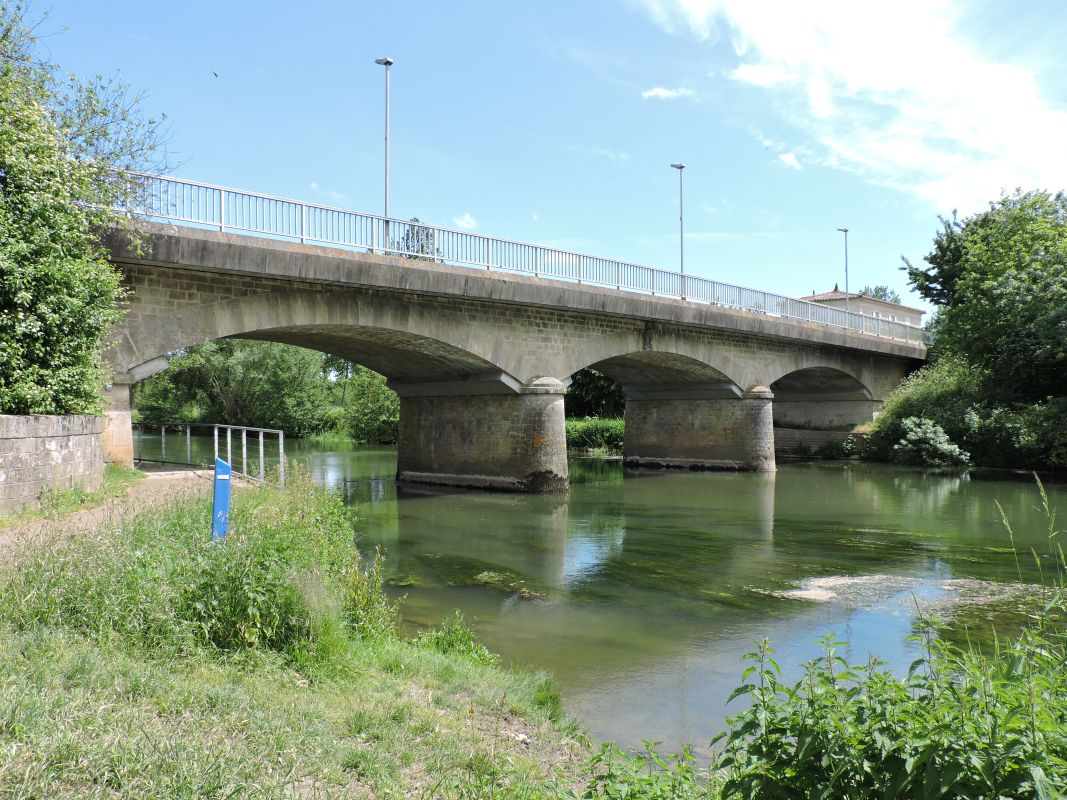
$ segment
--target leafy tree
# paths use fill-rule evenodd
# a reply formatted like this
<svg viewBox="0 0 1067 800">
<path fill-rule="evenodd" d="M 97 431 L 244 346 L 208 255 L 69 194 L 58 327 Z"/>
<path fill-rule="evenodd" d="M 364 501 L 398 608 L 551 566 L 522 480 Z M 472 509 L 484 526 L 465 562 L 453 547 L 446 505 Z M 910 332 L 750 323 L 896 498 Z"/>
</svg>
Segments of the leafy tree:
<svg viewBox="0 0 1067 800">
<path fill-rule="evenodd" d="M 934 333 L 933 362 L 906 381 L 888 400 L 872 431 L 869 452 L 884 458 L 895 456 L 908 417 L 925 418 L 938 426 L 950 440 L 969 452 L 977 465 L 1004 467 L 1067 468 L 1067 195 L 1017 191 L 991 204 L 988 210 L 962 221 L 943 220 L 925 271 L 908 266 L 911 285 L 941 307 L 931 328 Z"/>
<path fill-rule="evenodd" d="M 417 260 L 438 260 L 440 256 L 440 250 L 436 246 L 435 232 L 433 228 L 422 224 L 418 217 L 412 217 L 408 224 L 405 224 L 402 235 L 392 242 L 392 249 L 399 252 L 402 257 Z"/>
<path fill-rule="evenodd" d="M 304 436 L 321 431 L 329 425 L 331 408 L 323 366 L 324 355 L 319 352 L 277 343 L 224 339 L 203 343 L 173 357 L 169 369 L 138 384 L 134 399 L 134 407 L 153 422 L 208 421 L 268 428 L 279 428 L 294 436 Z M 162 413 L 174 413 L 178 416 L 164 419 L 155 418 Z"/>
<path fill-rule="evenodd" d="M 171 367 L 134 387 L 133 404 L 142 421 L 153 424 L 180 422 L 215 422 L 281 429 L 294 436 L 306 436 L 332 429 L 362 443 L 394 443 L 398 437 L 399 401 L 383 376 L 343 358 L 285 344 L 233 339 L 201 343 L 171 357 Z"/>
<path fill-rule="evenodd" d="M 159 122 L 138 117 L 139 98 L 117 80 L 62 78 L 57 68 L 37 57 L 35 34 L 24 5 L 0 0 L 0 365 L 0 413 L 29 414 L 87 413 L 99 410 L 99 388 L 103 381 L 99 360 L 102 338 L 120 315 L 115 304 L 121 295 L 118 276 L 108 263 L 99 236 L 100 227 L 121 222 L 121 217 L 112 211 L 134 188 L 113 170 L 117 167 L 154 167 L 153 158 L 160 144 Z"/>
<path fill-rule="evenodd" d="M 951 220 L 939 216 L 942 229 L 935 237 L 933 250 L 922 259 L 930 266 L 923 268 L 914 266 L 907 258 L 902 256 L 903 268 L 907 273 L 909 282 L 922 297 L 939 306 L 948 306 L 953 304 L 955 296 L 956 286 L 962 271 L 963 249 L 963 233 L 964 223 L 959 222 L 955 210 Z M 978 218 L 972 218 L 976 225 Z"/>
<path fill-rule="evenodd" d="M 611 378 L 593 369 L 588 368 L 577 371 L 572 377 L 572 381 L 567 391 L 566 404 L 566 416 L 571 417 L 622 417 L 625 409 L 625 402 L 620 385 Z"/>
<path fill-rule="evenodd" d="M 884 301 L 899 304 L 902 302 L 900 294 L 886 285 L 879 285 L 875 286 L 867 286 L 862 289 L 859 294 L 865 296 Z"/>
<path fill-rule="evenodd" d="M 339 429 L 357 443 L 395 443 L 398 437 L 399 423 L 399 399 L 395 392 L 387 387 L 385 377 L 362 366 L 352 364 L 351 385 Z"/>
<path fill-rule="evenodd" d="M 937 328 L 938 347 L 961 356 L 995 376 L 999 395 L 1012 400 L 1039 400 L 1046 397 L 1067 395 L 1067 195 L 1042 192 L 1017 192 L 993 204 L 990 210 L 964 223 L 959 233 L 962 243 L 961 266 L 951 301 L 941 312 Z"/>
</svg>

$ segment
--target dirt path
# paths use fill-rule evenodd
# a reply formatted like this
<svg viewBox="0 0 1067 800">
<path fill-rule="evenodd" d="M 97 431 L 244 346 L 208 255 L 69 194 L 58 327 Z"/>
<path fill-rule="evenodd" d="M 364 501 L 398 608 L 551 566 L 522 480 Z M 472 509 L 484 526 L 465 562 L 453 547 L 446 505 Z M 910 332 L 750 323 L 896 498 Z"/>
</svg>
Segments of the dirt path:
<svg viewBox="0 0 1067 800">
<path fill-rule="evenodd" d="M 134 512 L 141 511 L 166 504 L 177 498 L 211 490 L 212 470 L 163 468 L 145 465 L 140 467 L 147 476 L 131 485 L 124 494 L 110 499 L 101 505 L 67 514 L 34 519 L 0 528 L 0 557 L 20 544 L 46 535 L 75 534 L 81 531 L 95 531 Z"/>
</svg>

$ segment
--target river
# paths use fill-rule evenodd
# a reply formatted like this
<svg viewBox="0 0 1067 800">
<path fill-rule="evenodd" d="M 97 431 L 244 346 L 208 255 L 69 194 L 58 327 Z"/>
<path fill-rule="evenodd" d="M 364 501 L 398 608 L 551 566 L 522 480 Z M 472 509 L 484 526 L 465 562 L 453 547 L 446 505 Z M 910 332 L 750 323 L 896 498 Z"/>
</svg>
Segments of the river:
<svg viewBox="0 0 1067 800">
<path fill-rule="evenodd" d="M 1046 570 L 1052 562 L 1046 524 L 1033 478 L 1005 473 L 938 473 L 883 465 L 830 462 L 782 464 L 776 474 L 709 472 L 630 472 L 620 462 L 578 458 L 571 461 L 572 490 L 568 496 L 530 496 L 397 486 L 395 449 L 368 447 L 329 450 L 294 441 L 289 456 L 307 463 L 316 479 L 340 489 L 358 514 L 357 531 L 365 551 L 381 547 L 391 588 L 411 629 L 435 624 L 459 608 L 481 639 L 508 662 L 550 670 L 568 708 L 594 737 L 637 747 L 647 738 L 672 750 L 689 741 L 702 753 L 733 707 L 726 702 L 742 671 L 741 657 L 758 639 L 769 638 L 788 677 L 799 675 L 799 664 L 819 654 L 818 639 L 827 632 L 848 643 L 841 652 L 852 661 L 875 655 L 900 672 L 919 654 L 912 640 L 918 607 L 956 614 L 956 634 L 969 625 L 974 638 L 988 636 L 988 618 L 1010 619 L 1014 597 L 985 602 L 1015 584 L 1040 580 L 1033 550 Z M 1026 552 L 1017 562 L 995 501 L 1013 523 L 1016 546 Z M 1067 485 L 1048 485 L 1051 503 L 1067 509 Z"/>
</svg>

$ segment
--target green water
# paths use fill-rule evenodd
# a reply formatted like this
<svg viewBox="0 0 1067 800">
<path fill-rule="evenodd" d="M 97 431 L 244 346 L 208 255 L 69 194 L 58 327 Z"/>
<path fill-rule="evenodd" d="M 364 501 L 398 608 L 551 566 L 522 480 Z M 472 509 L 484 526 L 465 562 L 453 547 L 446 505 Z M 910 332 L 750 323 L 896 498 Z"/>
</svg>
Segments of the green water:
<svg viewBox="0 0 1067 800">
<path fill-rule="evenodd" d="M 572 489 L 568 496 L 527 496 L 399 487 L 394 483 L 395 450 L 374 448 L 321 452 L 295 441 L 289 454 L 307 463 L 318 480 L 341 489 L 358 512 L 361 541 L 365 548 L 382 547 L 390 579 L 411 627 L 436 624 L 453 609 L 460 608 L 481 639 L 510 662 L 544 667 L 553 673 L 567 706 L 594 736 L 638 747 L 643 739 L 659 740 L 669 749 L 688 741 L 703 749 L 731 711 L 725 700 L 741 675 L 740 657 L 757 639 L 770 638 L 784 667 L 799 664 L 817 654 L 816 639 L 828 631 L 849 643 L 845 656 L 860 661 L 873 654 L 901 670 L 918 654 L 910 641 L 918 604 L 945 609 L 954 598 L 1004 582 L 1038 581 L 1033 549 L 1046 569 L 1051 562 L 1044 518 L 1032 478 L 1007 474 L 939 474 L 881 465 L 826 463 L 781 465 L 776 474 L 625 472 L 619 462 L 576 459 L 571 463 Z M 977 628 L 1002 615 L 1002 604 L 972 606 L 965 618 Z M 1014 527 L 1017 547 L 1026 552 L 1017 564 L 994 501 L 999 501 Z M 1067 485 L 1048 485 L 1053 503 L 1067 510 Z"/>
</svg>

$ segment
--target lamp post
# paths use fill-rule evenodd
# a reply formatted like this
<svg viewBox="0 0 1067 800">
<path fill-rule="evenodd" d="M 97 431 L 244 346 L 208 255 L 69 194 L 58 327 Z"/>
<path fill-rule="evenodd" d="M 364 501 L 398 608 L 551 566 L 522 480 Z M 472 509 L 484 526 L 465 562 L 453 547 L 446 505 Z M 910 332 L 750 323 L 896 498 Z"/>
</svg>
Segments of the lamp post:
<svg viewBox="0 0 1067 800">
<path fill-rule="evenodd" d="M 383 250 L 389 250 L 389 225 L 388 221 L 389 213 L 390 140 L 390 68 L 395 62 L 390 57 L 376 58 L 375 63 L 385 67 L 385 138 L 384 197 L 384 208 L 383 215 L 386 219 L 384 226 L 385 241 Z"/>
<path fill-rule="evenodd" d="M 682 276 L 681 299 L 685 299 L 686 293 L 685 289 L 684 266 L 684 204 L 683 181 L 683 172 L 685 167 L 685 163 L 672 163 L 670 166 L 678 171 L 679 181 L 679 220 L 680 242 L 680 272 Z"/>
<path fill-rule="evenodd" d="M 849 298 L 848 265 L 848 233 L 849 229 L 845 228 L 836 229 L 844 234 L 845 273 L 845 293 L 846 327 L 850 327 L 848 314 L 849 312 Z"/>
</svg>

